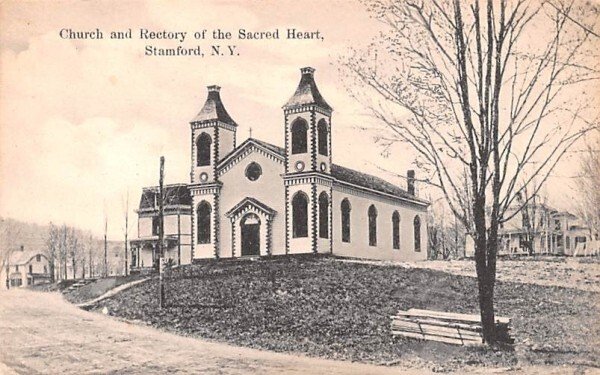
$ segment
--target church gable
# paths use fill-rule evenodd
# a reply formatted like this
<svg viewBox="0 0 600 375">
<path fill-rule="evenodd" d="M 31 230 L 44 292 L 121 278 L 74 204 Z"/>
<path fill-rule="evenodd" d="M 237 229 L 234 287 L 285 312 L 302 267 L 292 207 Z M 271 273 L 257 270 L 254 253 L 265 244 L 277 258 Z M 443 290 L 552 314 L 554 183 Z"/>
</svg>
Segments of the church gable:
<svg viewBox="0 0 600 375">
<path fill-rule="evenodd" d="M 284 149 L 274 145 L 251 138 L 249 138 L 220 161 L 217 167 L 217 176 L 220 177 L 226 173 L 253 153 L 258 153 L 266 158 L 282 165 L 285 163 L 285 153 Z"/>
<path fill-rule="evenodd" d="M 276 214 L 276 211 L 266 205 L 255 199 L 250 197 L 246 197 L 239 203 L 227 212 L 225 216 L 233 220 L 237 220 L 241 216 L 249 212 L 255 212 L 271 218 Z"/>
</svg>

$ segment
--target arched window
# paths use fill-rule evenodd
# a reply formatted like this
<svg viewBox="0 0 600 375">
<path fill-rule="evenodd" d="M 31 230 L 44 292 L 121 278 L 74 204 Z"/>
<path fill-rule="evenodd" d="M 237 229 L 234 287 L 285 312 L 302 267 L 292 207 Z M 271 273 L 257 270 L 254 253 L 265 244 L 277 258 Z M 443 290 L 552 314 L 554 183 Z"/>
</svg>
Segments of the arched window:
<svg viewBox="0 0 600 375">
<path fill-rule="evenodd" d="M 396 211 L 395 210 L 392 216 L 392 227 L 393 245 L 393 249 L 400 249 L 400 216 L 398 212 Z"/>
<path fill-rule="evenodd" d="M 421 225 L 419 216 L 415 216 L 413 225 L 414 227 L 414 248 L 415 252 L 420 252 L 421 250 Z"/>
<path fill-rule="evenodd" d="M 298 192 L 292 199 L 292 229 L 294 238 L 304 237 L 308 237 L 308 199 L 306 195 L 302 192 Z"/>
<path fill-rule="evenodd" d="M 319 197 L 318 204 L 319 202 L 319 238 L 329 238 L 329 200 L 328 195 L 324 192 L 322 192 Z"/>
<path fill-rule="evenodd" d="M 302 119 L 298 119 L 291 125 L 292 139 L 292 154 L 298 154 L 307 152 L 307 131 L 308 127 L 306 121 Z"/>
<path fill-rule="evenodd" d="M 350 242 L 350 214 L 351 208 L 348 198 L 344 198 L 341 203 L 342 235 L 342 242 Z"/>
<path fill-rule="evenodd" d="M 212 141 L 210 136 L 206 133 L 202 133 L 197 139 L 196 144 L 196 148 L 197 166 L 206 166 L 211 164 L 210 156 L 211 154 L 211 145 Z"/>
<path fill-rule="evenodd" d="M 318 151 L 320 155 L 328 156 L 328 132 L 327 125 L 326 121 L 323 119 L 319 121 L 317 129 L 318 135 Z"/>
<path fill-rule="evenodd" d="M 197 240 L 199 244 L 206 244 L 211 242 L 211 238 L 210 234 L 211 230 L 211 213 L 212 209 L 209 203 L 203 200 L 197 207 Z"/>
<path fill-rule="evenodd" d="M 377 211 L 374 205 L 371 205 L 368 210 L 368 217 L 369 239 L 369 245 L 372 246 L 377 246 Z"/>
</svg>

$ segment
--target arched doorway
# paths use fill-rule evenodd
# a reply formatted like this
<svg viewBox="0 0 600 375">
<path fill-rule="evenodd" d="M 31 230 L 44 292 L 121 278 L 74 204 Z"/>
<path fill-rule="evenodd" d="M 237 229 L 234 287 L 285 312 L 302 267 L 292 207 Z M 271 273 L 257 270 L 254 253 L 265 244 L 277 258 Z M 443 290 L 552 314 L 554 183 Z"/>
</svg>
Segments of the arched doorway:
<svg viewBox="0 0 600 375">
<path fill-rule="evenodd" d="M 243 256 L 260 255 L 260 220 L 258 216 L 252 213 L 248 213 L 240 222 L 241 230 L 241 255 Z"/>
</svg>

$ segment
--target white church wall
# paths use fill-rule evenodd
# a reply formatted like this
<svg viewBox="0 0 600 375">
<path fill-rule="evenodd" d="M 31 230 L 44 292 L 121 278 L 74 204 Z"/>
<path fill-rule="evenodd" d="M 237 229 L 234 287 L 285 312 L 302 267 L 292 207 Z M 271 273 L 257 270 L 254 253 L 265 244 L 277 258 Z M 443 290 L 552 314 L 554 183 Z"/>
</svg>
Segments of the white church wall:
<svg viewBox="0 0 600 375">
<path fill-rule="evenodd" d="M 208 179 L 205 181 L 213 181 L 213 171 L 215 143 L 215 126 L 206 126 L 199 128 L 193 128 L 192 131 L 191 154 L 192 172 L 191 180 L 192 178 L 192 183 L 197 183 L 201 182 L 200 175 L 205 172 L 208 176 Z M 203 132 L 209 135 L 211 139 L 211 164 L 204 166 L 197 166 L 197 154 L 196 143 L 198 139 Z"/>
<path fill-rule="evenodd" d="M 272 254 L 285 254 L 285 202 L 283 181 L 281 175 L 284 171 L 284 165 L 279 161 L 273 160 L 272 156 L 267 156 L 261 152 L 255 151 L 240 161 L 219 178 L 223 184 L 220 197 L 221 241 L 221 257 L 232 257 L 231 223 L 229 218 L 224 215 L 246 197 L 250 197 L 255 199 L 276 211 L 272 226 Z M 261 176 L 255 181 L 250 181 L 245 175 L 246 169 L 251 162 L 255 162 L 260 165 L 262 172 Z M 265 220 L 261 216 L 261 225 L 260 229 L 261 237 L 261 256 L 266 247 L 266 234 L 267 230 Z M 238 237 L 236 241 L 235 256 L 241 256 L 241 244 Z"/>
<path fill-rule="evenodd" d="M 235 142 L 235 132 L 220 127 L 219 132 L 219 160 L 221 160 L 232 151 L 233 151 Z"/>
<path fill-rule="evenodd" d="M 332 225 L 331 214 L 331 209 L 328 210 L 328 223 L 327 238 L 321 238 L 319 230 L 320 220 L 319 197 L 324 191 L 327 195 L 329 200 L 329 205 L 331 206 L 332 199 L 331 196 L 331 190 L 330 186 L 317 185 L 316 203 L 316 217 L 317 223 L 316 227 L 317 245 L 317 252 L 322 253 L 331 253 L 331 243 L 330 239 L 332 230 L 331 225 Z"/>
<path fill-rule="evenodd" d="M 330 119 L 326 116 L 322 114 L 317 112 L 315 122 L 315 147 L 317 148 L 316 153 L 316 167 L 318 171 L 325 173 L 330 173 L 331 157 L 331 138 L 330 131 L 331 133 L 330 123 Z M 322 119 L 327 123 L 328 133 L 328 155 L 321 155 L 318 151 L 318 124 Z"/>
<path fill-rule="evenodd" d="M 313 142 L 310 141 L 311 135 L 311 117 L 309 112 L 302 112 L 300 113 L 290 114 L 288 117 L 288 124 L 290 131 L 286 132 L 287 142 L 291 151 L 292 147 L 292 134 L 291 129 L 294 122 L 300 119 L 306 121 L 307 127 L 307 136 L 308 140 L 307 145 L 307 152 L 303 153 L 295 154 L 290 153 L 288 156 L 288 168 L 289 172 L 309 171 L 311 168 L 311 159 Z M 297 162 L 302 162 L 305 166 L 301 169 L 297 168 Z"/>
<path fill-rule="evenodd" d="M 196 215 L 196 209 L 201 202 L 205 201 L 209 203 L 211 208 L 211 225 L 212 227 L 210 233 L 210 242 L 205 244 L 199 244 L 197 241 L 197 228 L 192 227 L 197 224 L 197 219 L 192 222 L 194 223 L 190 226 L 192 229 L 193 257 L 194 259 L 207 258 L 214 258 L 214 244 L 215 240 L 214 236 L 215 214 L 214 216 L 215 206 L 214 194 L 210 193 L 211 194 L 193 195 L 193 214 Z"/>
<path fill-rule="evenodd" d="M 372 259 L 406 261 L 427 260 L 427 243 L 426 212 L 407 205 L 393 203 L 389 200 L 380 198 L 374 195 L 368 196 L 359 196 L 344 188 L 340 188 L 338 184 L 333 190 L 333 254 L 342 256 Z M 350 242 L 342 242 L 341 203 L 344 198 L 348 199 L 351 205 L 350 218 Z M 377 246 L 369 246 L 368 209 L 372 203 L 377 208 Z M 398 211 L 400 218 L 400 249 L 393 249 L 392 226 L 392 216 L 394 211 Z M 414 248 L 413 221 L 416 215 L 419 215 L 421 223 L 421 252 L 416 252 Z"/>
<path fill-rule="evenodd" d="M 288 252 L 289 254 L 312 253 L 312 241 L 313 215 L 311 215 L 312 198 L 311 193 L 311 186 L 308 184 L 304 184 L 300 185 L 293 185 L 288 187 L 288 193 L 290 202 L 288 212 L 289 233 Z M 307 221 L 308 225 L 308 233 L 307 237 L 303 237 L 293 238 L 293 210 L 291 202 L 295 194 L 300 191 L 302 191 L 308 198 L 308 217 Z"/>
</svg>

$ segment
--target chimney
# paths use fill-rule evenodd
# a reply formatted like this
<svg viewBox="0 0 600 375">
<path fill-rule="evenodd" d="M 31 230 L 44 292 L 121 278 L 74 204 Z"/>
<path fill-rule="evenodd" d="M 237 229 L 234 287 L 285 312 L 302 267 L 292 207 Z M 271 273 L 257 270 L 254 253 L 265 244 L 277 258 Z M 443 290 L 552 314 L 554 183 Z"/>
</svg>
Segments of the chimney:
<svg viewBox="0 0 600 375">
<path fill-rule="evenodd" d="M 311 67 L 303 67 L 305 68 L 301 68 L 301 73 L 302 75 L 306 75 L 313 76 L 315 69 Z"/>
<path fill-rule="evenodd" d="M 415 194 L 415 171 L 413 170 L 408 170 L 407 173 L 407 190 L 409 194 L 414 196 Z"/>
<path fill-rule="evenodd" d="M 220 95 L 220 91 L 221 87 L 217 85 L 210 85 L 212 86 L 207 86 L 208 92 L 208 99 L 211 99 L 217 102 L 221 102 Z"/>
</svg>

